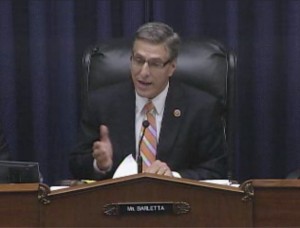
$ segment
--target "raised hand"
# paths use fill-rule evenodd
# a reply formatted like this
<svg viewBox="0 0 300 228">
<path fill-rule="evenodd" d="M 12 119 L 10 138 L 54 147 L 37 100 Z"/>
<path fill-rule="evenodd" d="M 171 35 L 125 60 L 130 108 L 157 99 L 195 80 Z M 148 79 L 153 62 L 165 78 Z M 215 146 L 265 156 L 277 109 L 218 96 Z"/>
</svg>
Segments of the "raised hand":
<svg viewBox="0 0 300 228">
<path fill-rule="evenodd" d="M 95 141 L 93 145 L 93 157 L 96 159 L 98 168 L 102 171 L 106 171 L 110 169 L 111 168 L 113 163 L 112 159 L 113 153 L 112 146 L 109 135 L 109 131 L 107 127 L 108 126 L 102 125 L 99 127 L 100 137 L 99 141 Z"/>
</svg>

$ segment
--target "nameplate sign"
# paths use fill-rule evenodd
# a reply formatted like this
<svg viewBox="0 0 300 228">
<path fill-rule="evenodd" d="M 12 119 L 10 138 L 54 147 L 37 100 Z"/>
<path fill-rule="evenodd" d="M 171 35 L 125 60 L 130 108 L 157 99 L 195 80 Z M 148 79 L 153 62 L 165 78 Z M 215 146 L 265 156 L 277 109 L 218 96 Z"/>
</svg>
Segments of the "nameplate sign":
<svg viewBox="0 0 300 228">
<path fill-rule="evenodd" d="M 189 212 L 191 208 L 189 204 L 185 202 L 130 202 L 128 203 L 114 203 L 108 204 L 104 206 L 104 214 L 108 216 L 132 215 L 137 215 L 154 214 L 152 215 L 161 214 L 177 214 L 177 215 L 181 214 L 185 214 Z"/>
</svg>

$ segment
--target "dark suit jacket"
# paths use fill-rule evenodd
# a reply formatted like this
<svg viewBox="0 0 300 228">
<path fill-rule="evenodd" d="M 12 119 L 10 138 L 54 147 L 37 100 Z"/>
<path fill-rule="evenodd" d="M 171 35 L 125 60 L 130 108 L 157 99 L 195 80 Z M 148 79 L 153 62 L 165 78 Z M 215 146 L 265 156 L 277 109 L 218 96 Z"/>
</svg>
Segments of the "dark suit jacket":
<svg viewBox="0 0 300 228">
<path fill-rule="evenodd" d="M 226 156 L 224 146 L 224 138 L 220 115 L 220 110 L 216 99 L 212 96 L 206 93 L 172 80 L 170 80 L 170 85 L 166 100 L 159 141 L 157 155 L 157 159 L 167 163 L 171 170 L 179 172 L 182 177 L 194 179 L 203 179 L 226 178 Z M 110 178 L 113 174 L 120 163 L 129 153 L 135 153 L 135 96 L 133 84 L 129 82 L 115 85 L 93 92 L 89 97 L 88 105 L 83 114 L 80 131 L 79 142 L 76 148 L 70 155 L 70 168 L 75 178 L 88 178 L 97 179 Z M 111 140 L 113 147 L 113 167 L 111 171 L 104 175 L 98 175 L 94 172 L 93 167 L 92 146 L 93 142 L 99 139 L 99 126 L 102 124 L 108 125 Z M 173 115 L 176 109 L 180 110 L 181 114 L 180 116 Z"/>
</svg>

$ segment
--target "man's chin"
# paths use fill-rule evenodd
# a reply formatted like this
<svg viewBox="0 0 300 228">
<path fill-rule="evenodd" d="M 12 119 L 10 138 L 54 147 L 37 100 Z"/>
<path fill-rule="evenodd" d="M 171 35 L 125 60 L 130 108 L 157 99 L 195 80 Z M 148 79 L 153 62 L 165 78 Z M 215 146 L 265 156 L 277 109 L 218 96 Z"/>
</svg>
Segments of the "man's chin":
<svg viewBox="0 0 300 228">
<path fill-rule="evenodd" d="M 149 99 L 152 99 L 153 97 L 151 93 L 147 91 L 136 90 L 137 94 L 142 97 Z"/>
</svg>

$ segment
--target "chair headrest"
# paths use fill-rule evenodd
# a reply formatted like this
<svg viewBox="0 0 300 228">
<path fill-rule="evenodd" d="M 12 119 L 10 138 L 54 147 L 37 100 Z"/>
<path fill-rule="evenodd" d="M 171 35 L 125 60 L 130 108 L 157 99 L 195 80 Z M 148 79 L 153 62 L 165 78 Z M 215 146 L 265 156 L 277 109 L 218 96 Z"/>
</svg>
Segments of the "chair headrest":
<svg viewBox="0 0 300 228">
<path fill-rule="evenodd" d="M 177 68 L 173 77 L 172 80 L 179 80 L 205 91 L 217 97 L 222 104 L 226 105 L 227 93 L 227 78 L 231 67 L 228 60 L 228 53 L 223 46 L 223 45 L 212 39 L 204 39 L 200 40 L 184 40 L 181 45 L 177 62 Z M 87 92 L 103 86 L 126 80 L 130 77 L 130 68 L 131 42 L 123 39 L 117 39 L 97 45 L 89 49 L 84 56 L 83 61 L 84 68 L 86 69 L 86 80 Z"/>
</svg>

